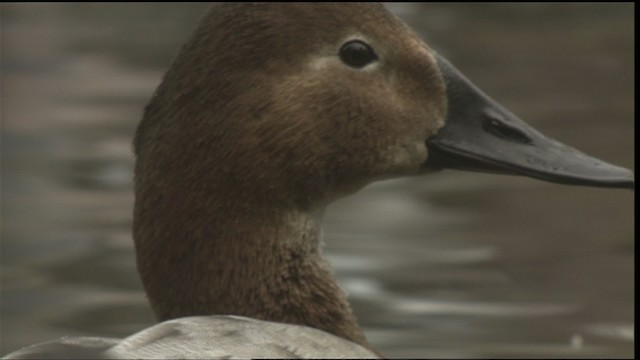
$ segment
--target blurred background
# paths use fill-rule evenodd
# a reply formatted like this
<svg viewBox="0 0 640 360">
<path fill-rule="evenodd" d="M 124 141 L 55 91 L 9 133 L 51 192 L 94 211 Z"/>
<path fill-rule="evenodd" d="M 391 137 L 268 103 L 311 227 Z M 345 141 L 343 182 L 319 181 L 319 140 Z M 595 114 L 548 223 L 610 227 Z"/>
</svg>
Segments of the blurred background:
<svg viewBox="0 0 640 360">
<path fill-rule="evenodd" d="M 563 186 L 524 178 L 446 171 L 431 176 L 376 183 L 328 208 L 325 226 L 326 250 L 372 344 L 388 357 L 634 357 L 634 192 Z M 24 4 L 2 4 L 1 11 L 1 222 L 1 356 L 26 345 L 65 336 L 125 336 L 154 323 L 135 268 L 131 233 L 132 202 L 132 137 L 144 107 L 181 43 L 187 38 L 206 6 L 202 4 Z M 404 4 L 387 5 L 487 93 L 547 135 L 614 164 L 634 169 L 634 3 Z"/>
</svg>

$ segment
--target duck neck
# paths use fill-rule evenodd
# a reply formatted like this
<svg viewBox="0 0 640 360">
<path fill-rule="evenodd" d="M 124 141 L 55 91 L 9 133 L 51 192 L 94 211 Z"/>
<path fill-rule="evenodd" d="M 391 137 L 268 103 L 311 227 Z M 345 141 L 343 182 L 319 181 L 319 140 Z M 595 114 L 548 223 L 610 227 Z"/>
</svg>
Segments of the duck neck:
<svg viewBox="0 0 640 360">
<path fill-rule="evenodd" d="M 153 309 L 160 320 L 197 315 L 239 315 L 270 321 L 310 326 L 369 347 L 346 298 L 345 294 L 336 283 L 328 263 L 322 254 L 320 223 L 323 211 L 291 211 L 273 212 L 273 209 L 261 211 L 255 208 L 231 209 L 218 208 L 211 212 L 173 208 L 175 217 L 164 215 L 162 220 L 149 218 L 155 212 L 145 211 L 137 206 L 137 221 L 134 225 L 139 270 Z M 144 223 L 154 224 L 153 229 L 145 228 Z M 149 221 L 139 221 L 146 217 Z"/>
</svg>

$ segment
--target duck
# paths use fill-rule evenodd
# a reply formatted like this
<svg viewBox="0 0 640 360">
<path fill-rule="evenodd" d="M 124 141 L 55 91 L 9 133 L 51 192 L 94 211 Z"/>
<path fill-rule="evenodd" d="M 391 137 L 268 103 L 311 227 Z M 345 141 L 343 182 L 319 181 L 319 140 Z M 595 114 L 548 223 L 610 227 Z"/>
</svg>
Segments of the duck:
<svg viewBox="0 0 640 360">
<path fill-rule="evenodd" d="M 339 287 L 322 250 L 321 225 L 326 206 L 378 180 L 409 176 L 422 176 L 448 169 L 526 176 L 559 184 L 634 189 L 634 174 L 630 170 L 604 162 L 543 135 L 480 90 L 445 58 L 433 50 L 409 27 L 380 4 L 362 3 L 319 4 L 230 3 L 212 5 L 177 55 L 145 109 L 134 138 L 135 166 L 135 196 L 133 232 L 138 270 L 151 307 L 159 323 L 122 339 L 88 337 L 65 338 L 24 348 L 5 356 L 9 359 L 36 358 L 308 358 L 378 358 L 383 356 L 369 343 L 352 310 L 345 292 Z"/>
</svg>

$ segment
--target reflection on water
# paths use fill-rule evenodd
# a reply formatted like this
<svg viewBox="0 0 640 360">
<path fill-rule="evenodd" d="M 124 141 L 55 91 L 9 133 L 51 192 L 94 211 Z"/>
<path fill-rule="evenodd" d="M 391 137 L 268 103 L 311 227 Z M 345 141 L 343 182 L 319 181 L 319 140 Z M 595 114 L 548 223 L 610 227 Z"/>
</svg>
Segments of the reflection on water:
<svg viewBox="0 0 640 360">
<path fill-rule="evenodd" d="M 633 357 L 633 195 L 627 191 L 566 187 L 521 178 L 450 172 L 419 178 L 380 182 L 332 206 L 327 214 L 325 229 L 328 253 L 372 344 L 389 357 L 510 357 Z M 181 42 L 187 37 L 205 5 L 199 4 L 23 4 L 2 6 L 2 354 L 31 343 L 72 335 L 124 336 L 154 322 L 136 274 L 130 233 L 132 160 L 130 141 L 143 107 Z M 554 4 L 394 4 L 389 7 L 419 31 L 436 50 L 445 55 L 488 93 L 544 132 L 600 158 L 627 167 L 633 167 L 633 4 Z"/>
</svg>

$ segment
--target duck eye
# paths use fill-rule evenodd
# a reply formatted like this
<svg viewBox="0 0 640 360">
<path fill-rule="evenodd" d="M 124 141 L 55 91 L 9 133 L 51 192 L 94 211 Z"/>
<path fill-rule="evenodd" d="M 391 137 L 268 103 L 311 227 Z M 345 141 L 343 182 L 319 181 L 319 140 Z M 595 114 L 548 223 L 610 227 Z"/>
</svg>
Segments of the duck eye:
<svg viewBox="0 0 640 360">
<path fill-rule="evenodd" d="M 354 40 L 343 44 L 339 51 L 339 55 L 342 61 L 346 64 L 352 67 L 357 68 L 361 68 L 370 63 L 377 60 L 377 56 L 372 48 L 366 43 L 362 41 L 358 40 Z"/>
</svg>

